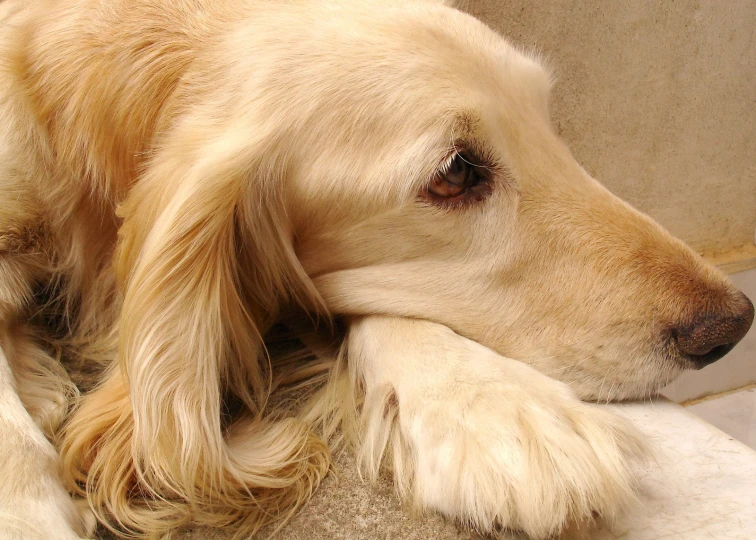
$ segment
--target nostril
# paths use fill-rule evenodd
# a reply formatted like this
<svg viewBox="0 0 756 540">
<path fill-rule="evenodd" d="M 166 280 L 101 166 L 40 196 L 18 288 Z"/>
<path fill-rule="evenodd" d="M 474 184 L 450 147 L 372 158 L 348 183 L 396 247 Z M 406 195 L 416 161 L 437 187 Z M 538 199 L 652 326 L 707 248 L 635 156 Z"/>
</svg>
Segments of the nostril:
<svg viewBox="0 0 756 540">
<path fill-rule="evenodd" d="M 696 369 L 700 369 L 709 365 L 715 362 L 723 357 L 733 349 L 736 343 L 732 343 L 730 344 L 720 345 L 715 347 L 708 352 L 703 354 L 688 354 L 688 358 L 694 363 Z"/>
<path fill-rule="evenodd" d="M 710 314 L 699 317 L 693 324 L 673 329 L 672 334 L 681 353 L 685 354 L 699 369 L 718 360 L 727 354 L 747 333 L 753 321 L 754 315 L 754 306 L 744 295 L 740 295 L 736 308 L 726 313 Z"/>
</svg>

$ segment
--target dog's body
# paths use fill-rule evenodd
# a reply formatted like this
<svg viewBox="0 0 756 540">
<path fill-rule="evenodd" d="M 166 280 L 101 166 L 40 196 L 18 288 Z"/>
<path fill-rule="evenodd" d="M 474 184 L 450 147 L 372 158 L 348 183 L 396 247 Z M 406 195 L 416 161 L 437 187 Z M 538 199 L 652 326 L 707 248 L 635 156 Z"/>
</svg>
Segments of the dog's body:
<svg viewBox="0 0 756 540">
<path fill-rule="evenodd" d="M 337 424 L 353 437 L 361 466 L 373 478 L 388 452 L 400 494 L 418 507 L 436 510 L 486 532 L 512 526 L 539 538 L 558 532 L 569 522 L 616 515 L 633 497 L 633 460 L 645 454 L 643 442 L 627 423 L 577 398 L 606 400 L 649 396 L 683 370 L 716 360 L 745 334 L 753 317 L 753 306 L 718 273 L 649 219 L 613 197 L 583 171 L 551 130 L 547 113 L 548 78 L 540 67 L 477 21 L 435 1 L 41 0 L 6 0 L 0 48 L 0 386 L 0 472 L 0 530 L 6 535 L 73 538 L 87 529 L 61 483 L 52 439 L 65 416 L 72 391 L 39 318 L 48 309 L 62 317 L 62 346 L 77 361 L 103 361 L 109 366 L 101 384 L 75 407 L 59 441 L 64 483 L 107 524 L 136 534 L 157 533 L 191 522 L 251 531 L 298 508 L 328 470 L 329 448 L 313 431 L 313 423 Z M 264 409 L 271 385 L 261 336 L 291 304 L 321 316 L 344 316 L 348 334 L 329 384 L 298 418 L 270 418 Z M 229 421 L 224 405 L 231 400 L 245 410 Z"/>
</svg>

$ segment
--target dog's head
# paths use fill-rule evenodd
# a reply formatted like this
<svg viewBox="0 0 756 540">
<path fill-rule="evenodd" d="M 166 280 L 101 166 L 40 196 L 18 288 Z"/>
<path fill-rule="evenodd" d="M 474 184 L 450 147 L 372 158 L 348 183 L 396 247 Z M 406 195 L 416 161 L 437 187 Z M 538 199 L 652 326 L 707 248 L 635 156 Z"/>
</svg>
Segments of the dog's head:
<svg viewBox="0 0 756 540">
<path fill-rule="evenodd" d="M 208 47 L 213 71 L 182 91 L 211 96 L 199 112 L 202 122 L 186 124 L 187 146 L 209 140 L 198 163 L 221 179 L 233 174 L 255 179 L 239 189 L 222 182 L 204 184 L 203 209 L 222 192 L 248 201 L 238 238 L 250 238 L 257 261 L 244 266 L 267 293 L 284 282 L 307 281 L 302 296 L 320 296 L 330 311 L 337 315 L 388 314 L 431 320 L 572 385 L 584 398 L 617 399 L 652 394 L 685 369 L 702 367 L 724 355 L 747 332 L 754 315 L 752 304 L 717 271 L 653 221 L 612 195 L 582 169 L 551 127 L 548 109 L 550 78 L 535 58 L 522 54 L 480 22 L 439 2 L 367 2 L 313 6 L 275 3 L 264 27 L 245 24 L 229 34 L 233 42 Z M 239 81 L 233 91 L 214 82 L 220 61 L 229 81 Z M 223 57 L 213 51 L 258 51 L 266 53 Z M 283 279 L 262 270 L 293 265 Z M 279 33 L 272 22 L 277 16 L 289 29 Z M 166 162 L 174 170 L 183 164 Z M 221 133 L 215 140 L 204 134 Z"/>
<path fill-rule="evenodd" d="M 571 384 L 584 398 L 627 398 L 654 392 L 686 368 L 700 368 L 722 357 L 747 331 L 753 318 L 753 305 L 718 272 L 660 226 L 609 193 L 580 167 L 554 132 L 548 116 L 549 76 L 535 59 L 522 54 L 475 19 L 443 6 L 419 6 L 390 9 L 349 29 L 335 21 L 307 33 L 301 46 L 313 72 L 310 80 L 290 81 L 311 98 L 309 140 L 302 141 L 291 183 L 290 215 L 294 218 L 299 258 L 331 309 L 339 314 L 387 313 L 437 321 L 508 356 L 525 361 Z M 325 41 L 327 58 L 317 60 Z"/>
</svg>

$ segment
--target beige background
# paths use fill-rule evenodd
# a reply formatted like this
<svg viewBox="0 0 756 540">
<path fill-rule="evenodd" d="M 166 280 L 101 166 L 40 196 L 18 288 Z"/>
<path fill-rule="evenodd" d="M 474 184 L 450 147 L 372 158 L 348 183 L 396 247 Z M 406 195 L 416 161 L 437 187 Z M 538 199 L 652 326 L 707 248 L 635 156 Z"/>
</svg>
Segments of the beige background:
<svg viewBox="0 0 756 540">
<path fill-rule="evenodd" d="M 649 214 L 699 251 L 722 251 L 753 242 L 756 223 L 756 0 L 628 0 L 624 1 L 548 0 L 469 0 L 462 6 L 517 43 L 531 50 L 537 46 L 559 76 L 552 97 L 552 114 L 558 130 L 584 168 L 618 195 Z"/>
</svg>

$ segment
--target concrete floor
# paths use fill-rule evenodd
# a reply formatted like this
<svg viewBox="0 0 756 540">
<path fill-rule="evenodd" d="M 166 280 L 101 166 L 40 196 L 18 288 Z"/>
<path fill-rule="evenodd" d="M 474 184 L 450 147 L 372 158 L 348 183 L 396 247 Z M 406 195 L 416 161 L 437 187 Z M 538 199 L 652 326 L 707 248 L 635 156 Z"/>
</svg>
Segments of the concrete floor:
<svg viewBox="0 0 756 540">
<path fill-rule="evenodd" d="M 688 411 L 698 416 L 756 451 L 756 385 L 748 388 L 721 396 L 717 396 L 686 407 Z"/>
<path fill-rule="evenodd" d="M 390 478 L 384 478 L 374 485 L 367 485 L 359 477 L 354 457 L 344 454 L 336 460 L 337 474 L 329 475 L 317 490 L 312 500 L 280 531 L 270 528 L 262 531 L 254 538 L 282 540 L 474 540 L 482 537 L 458 527 L 438 516 L 414 516 L 402 506 L 394 494 Z M 171 540 L 230 540 L 231 534 L 213 529 L 197 528 L 178 531 L 171 535 Z M 502 540 L 526 540 L 519 535 L 502 535 Z M 100 537 L 104 540 L 115 539 L 103 532 Z"/>
</svg>

